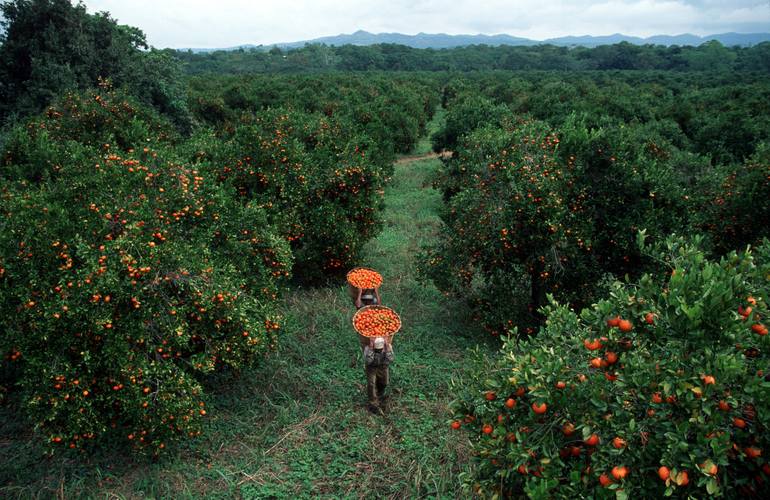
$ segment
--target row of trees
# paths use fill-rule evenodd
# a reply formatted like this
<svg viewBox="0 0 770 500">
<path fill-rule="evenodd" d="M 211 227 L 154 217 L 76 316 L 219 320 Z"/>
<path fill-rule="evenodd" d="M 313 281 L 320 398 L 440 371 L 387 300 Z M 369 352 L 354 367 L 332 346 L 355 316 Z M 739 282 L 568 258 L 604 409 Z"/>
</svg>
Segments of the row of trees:
<svg viewBox="0 0 770 500">
<path fill-rule="evenodd" d="M 194 53 L 190 51 L 177 51 L 175 55 L 184 63 L 185 70 L 191 74 L 214 73 L 244 74 L 257 73 L 353 71 L 439 71 L 538 70 L 640 70 L 693 71 L 752 71 L 767 72 L 770 68 L 770 42 L 747 48 L 726 47 L 717 41 L 711 41 L 697 47 L 663 46 L 650 45 L 638 46 L 625 42 L 593 48 L 578 47 L 572 48 L 549 45 L 525 46 L 493 46 L 481 45 L 444 49 L 420 49 L 394 44 L 332 46 L 309 44 L 302 48 L 283 50 L 276 48 L 269 50 L 256 49 Z"/>
<path fill-rule="evenodd" d="M 686 77 L 622 73 L 611 75 L 479 75 L 446 84 L 447 125 L 434 136 L 435 148 L 455 151 L 435 181 L 445 198 L 442 239 L 425 253 L 424 270 L 442 291 L 467 298 L 476 316 L 494 335 L 510 336 L 499 355 L 480 359 L 458 385 L 452 426 L 469 429 L 478 461 L 474 474 L 467 477 L 468 486 L 483 495 L 580 496 L 590 489 L 597 496 L 756 494 L 763 489 L 770 467 L 759 457 L 768 444 L 764 431 L 768 412 L 764 378 L 768 277 L 768 197 L 770 193 L 770 128 L 762 112 L 767 84 L 741 74 L 731 78 Z M 762 244 L 753 256 L 745 246 Z"/>
</svg>

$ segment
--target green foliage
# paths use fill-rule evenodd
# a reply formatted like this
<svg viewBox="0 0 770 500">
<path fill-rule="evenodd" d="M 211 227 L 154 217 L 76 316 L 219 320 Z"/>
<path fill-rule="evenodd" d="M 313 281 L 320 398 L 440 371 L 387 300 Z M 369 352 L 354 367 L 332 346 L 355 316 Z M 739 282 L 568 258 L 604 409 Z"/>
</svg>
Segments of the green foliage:
<svg viewBox="0 0 770 500">
<path fill-rule="evenodd" d="M 691 243 L 675 237 L 646 250 L 660 264 L 660 272 L 645 275 L 636 283 L 614 284 L 608 297 L 578 314 L 555 301 L 545 308 L 546 325 L 536 337 L 520 342 L 511 337 L 496 357 L 479 356 L 466 378 L 457 384 L 457 399 L 452 405 L 456 419 L 471 435 L 478 467 L 466 479 L 466 486 L 482 496 L 518 494 L 523 489 L 528 495 L 570 498 L 589 494 L 607 498 L 621 493 L 629 497 L 755 496 L 765 489 L 765 460 L 753 456 L 770 446 L 766 433 L 770 408 L 764 371 L 767 365 L 767 336 L 752 330 L 767 313 L 768 265 L 770 246 L 767 242 L 754 253 L 733 253 L 717 261 L 708 259 L 696 240 Z M 670 468 L 670 478 L 664 482 L 657 475 L 661 465 Z M 614 467 L 628 467 L 625 480 L 611 474 Z M 631 322 L 617 326 L 611 319 L 620 317 Z M 605 488 L 598 480 L 603 473 L 610 481 Z M 683 473 L 688 473 L 689 484 L 685 484 Z"/>
<path fill-rule="evenodd" d="M 767 52 L 770 47 L 770 41 L 751 47 L 725 47 L 715 40 L 696 47 L 691 46 L 633 45 L 626 42 L 589 48 L 582 47 L 572 48 L 550 45 L 520 46 L 500 46 L 478 45 L 441 49 L 419 49 L 397 44 L 327 46 L 316 44 L 285 50 L 275 47 L 268 50 L 264 47 L 203 53 L 177 51 L 177 56 L 190 74 L 221 73 L 235 74 L 256 73 L 286 73 L 348 71 L 457 71 L 466 72 L 490 70 L 520 71 L 525 70 L 553 70 L 558 71 L 581 70 L 659 70 L 684 72 L 707 71 L 768 71 Z"/>
<path fill-rule="evenodd" d="M 137 28 L 120 25 L 106 13 L 89 15 L 84 4 L 73 5 L 70 0 L 8 0 L 0 5 L 4 31 L 0 51 L 0 120 L 11 120 L 16 116 L 26 116 L 40 112 L 57 97 L 67 91 L 94 87 L 103 79 L 110 79 L 115 85 L 128 88 L 143 102 L 168 115 L 182 131 L 189 131 L 191 123 L 184 99 L 178 63 L 169 52 L 149 51 L 144 34 Z"/>
<path fill-rule="evenodd" d="M 240 369 L 273 347 L 278 326 L 275 299 L 280 284 L 289 273 L 292 261 L 289 246 L 268 222 L 268 212 L 255 204 L 243 203 L 212 174 L 180 161 L 170 146 L 168 125 L 127 97 L 106 89 L 85 94 L 69 95 L 38 118 L 12 131 L 2 168 L 5 181 L 0 207 L 3 217 L 0 241 L 0 351 L 4 356 L 4 382 L 18 395 L 31 422 L 52 447 L 79 448 L 91 442 L 125 444 L 157 454 L 170 440 L 199 434 L 206 410 L 200 376 L 219 368 Z"/>
<path fill-rule="evenodd" d="M 768 237 L 767 224 L 743 221 L 750 213 L 755 221 L 767 220 L 768 162 L 762 140 L 770 131 L 761 114 L 764 104 L 752 97 L 767 92 L 767 85 L 758 81 L 737 82 L 730 78 L 690 93 L 682 87 L 690 78 L 664 79 L 646 83 L 640 74 L 559 76 L 534 74 L 515 76 L 490 73 L 452 80 L 444 87 L 444 100 L 448 107 L 446 126 L 434 135 L 434 148 L 451 147 L 455 152 L 435 181 L 446 199 L 445 228 L 438 243 L 426 252 L 422 268 L 441 290 L 466 299 L 493 335 L 517 325 L 521 333 L 533 333 L 542 319 L 537 312 L 544 304 L 547 292 L 579 309 L 593 302 L 603 291 L 609 277 L 638 276 L 652 265 L 635 245 L 635 232 L 644 228 L 653 240 L 675 232 L 705 231 L 711 249 L 719 255 Z M 676 101 L 701 105 L 721 97 L 721 107 L 747 116 L 740 122 L 723 121 L 722 115 L 688 115 L 689 104 L 677 106 Z M 746 138 L 734 141 L 731 134 L 721 134 L 713 141 L 705 141 L 706 129 L 729 130 Z M 752 131 L 738 132 L 748 122 Z M 747 95 L 737 90 L 752 89 Z"/>
</svg>

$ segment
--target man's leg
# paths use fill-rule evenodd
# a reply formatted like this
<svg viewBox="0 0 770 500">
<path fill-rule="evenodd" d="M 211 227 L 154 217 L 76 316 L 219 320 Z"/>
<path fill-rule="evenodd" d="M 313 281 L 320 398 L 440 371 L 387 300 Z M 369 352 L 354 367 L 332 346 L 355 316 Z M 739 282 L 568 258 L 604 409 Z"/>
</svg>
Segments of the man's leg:
<svg viewBox="0 0 770 500">
<path fill-rule="evenodd" d="M 377 374 L 376 385 L 377 393 L 382 404 L 386 406 L 387 400 L 387 396 L 385 395 L 385 391 L 389 383 L 389 367 L 386 365 L 377 368 Z"/>
<path fill-rule="evenodd" d="M 366 367 L 365 370 L 367 381 L 367 393 L 368 399 L 369 409 L 374 411 L 379 409 L 379 404 L 377 386 L 377 369 L 373 367 Z"/>
</svg>

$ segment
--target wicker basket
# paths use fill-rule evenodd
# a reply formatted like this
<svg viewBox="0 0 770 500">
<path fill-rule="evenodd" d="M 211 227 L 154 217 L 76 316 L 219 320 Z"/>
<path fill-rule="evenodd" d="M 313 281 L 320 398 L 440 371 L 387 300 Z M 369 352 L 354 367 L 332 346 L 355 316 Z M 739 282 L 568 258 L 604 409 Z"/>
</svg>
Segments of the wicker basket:
<svg viewBox="0 0 770 500">
<path fill-rule="evenodd" d="M 402 324 L 400 316 L 394 311 L 390 308 L 386 306 L 378 305 L 369 305 L 363 307 L 357 311 L 353 316 L 351 320 L 352 325 L 358 336 L 362 348 L 370 344 L 372 337 L 366 336 L 360 333 L 356 328 L 355 323 L 355 319 L 358 315 L 364 311 L 374 309 L 386 309 L 391 311 L 398 317 L 399 321 L 399 328 L 391 334 L 385 337 L 389 343 L 391 343 L 396 333 L 400 331 Z"/>
<path fill-rule="evenodd" d="M 357 267 L 352 269 L 347 273 L 346 278 L 346 282 L 348 287 L 349 293 L 353 301 L 355 301 L 358 295 L 358 288 L 350 283 L 349 278 L 350 274 L 357 270 L 363 269 L 369 271 L 378 272 L 373 269 L 365 267 Z"/>
</svg>

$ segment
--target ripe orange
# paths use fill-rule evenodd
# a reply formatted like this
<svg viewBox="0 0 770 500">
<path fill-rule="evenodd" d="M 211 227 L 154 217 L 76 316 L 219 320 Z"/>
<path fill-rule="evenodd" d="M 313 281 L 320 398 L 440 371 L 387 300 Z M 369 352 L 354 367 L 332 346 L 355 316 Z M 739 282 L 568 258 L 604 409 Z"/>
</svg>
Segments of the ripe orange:
<svg viewBox="0 0 770 500">
<path fill-rule="evenodd" d="M 608 474 L 604 473 L 600 475 L 599 480 L 600 484 L 604 487 L 609 487 L 614 482 L 606 475 Z"/>
<path fill-rule="evenodd" d="M 599 444 L 600 443 L 600 439 L 598 435 L 594 433 L 595 434 L 592 434 L 584 441 L 586 445 L 591 446 L 595 446 Z"/>
<path fill-rule="evenodd" d="M 660 393 L 658 392 L 657 392 L 652 395 L 652 402 L 658 404 L 662 403 L 662 401 L 663 401 Z"/>
<path fill-rule="evenodd" d="M 566 383 L 562 381 L 557 381 L 555 385 L 556 388 L 559 389 L 563 389 L 566 387 Z"/>
<path fill-rule="evenodd" d="M 493 431 L 493 427 L 489 424 L 484 424 L 482 430 L 484 434 L 491 434 Z"/>
<path fill-rule="evenodd" d="M 729 411 L 730 409 L 730 404 L 723 400 L 720 400 L 718 404 L 720 410 L 723 411 Z"/>
<path fill-rule="evenodd" d="M 612 469 L 611 473 L 613 477 L 617 480 L 621 480 L 625 478 L 628 474 L 628 468 L 624 466 L 616 466 Z"/>
<path fill-rule="evenodd" d="M 568 422 L 562 426 L 562 431 L 564 435 L 568 437 L 572 435 L 574 433 L 575 429 L 574 425 L 572 423 Z"/>
<path fill-rule="evenodd" d="M 617 354 L 615 352 L 609 351 L 605 353 L 605 358 L 608 364 L 613 364 L 617 362 L 618 358 Z"/>
<path fill-rule="evenodd" d="M 495 399 L 496 397 L 496 395 L 494 391 L 487 391 L 485 394 L 485 398 L 487 401 L 491 401 Z"/>
<path fill-rule="evenodd" d="M 759 457 L 762 453 L 762 450 L 759 448 L 751 446 L 752 447 L 746 447 L 744 450 L 746 456 L 752 459 Z"/>
<path fill-rule="evenodd" d="M 541 404 L 536 403 L 532 403 L 532 410 L 537 414 L 543 414 L 545 413 L 547 409 L 547 405 L 544 403 L 539 403 Z"/>
<path fill-rule="evenodd" d="M 751 328 L 753 332 L 761 336 L 764 336 L 768 334 L 768 330 L 767 327 L 760 323 L 755 323 Z"/>
<path fill-rule="evenodd" d="M 701 377 L 705 385 L 714 385 L 715 383 L 715 379 L 713 376 L 709 375 L 702 375 Z"/>
<path fill-rule="evenodd" d="M 677 475 L 675 479 L 676 484 L 680 486 L 686 486 L 689 482 L 689 476 L 687 471 L 680 471 Z"/>
<path fill-rule="evenodd" d="M 586 338 L 583 342 L 584 345 L 588 350 L 593 351 L 600 349 L 602 345 L 598 339 L 593 339 L 595 340 L 590 341 Z"/>
<path fill-rule="evenodd" d="M 597 369 L 602 367 L 602 359 L 598 357 L 597 357 L 590 359 L 590 366 Z"/>
<path fill-rule="evenodd" d="M 645 316 L 645 322 L 649 325 L 653 325 L 654 323 L 654 315 L 652 312 L 648 312 Z"/>
<path fill-rule="evenodd" d="M 626 333 L 632 331 L 633 327 L 633 325 L 630 321 L 625 319 L 621 319 L 617 327 L 621 330 L 619 331 Z"/>
<path fill-rule="evenodd" d="M 512 398 L 506 399 L 505 406 L 510 409 L 514 408 L 516 404 L 516 400 Z"/>
<path fill-rule="evenodd" d="M 461 423 L 458 421 L 456 420 L 451 423 L 451 427 L 453 430 L 457 430 L 461 428 Z"/>
<path fill-rule="evenodd" d="M 619 437 L 615 437 L 612 442 L 614 448 L 619 449 L 620 449 L 624 448 L 627 444 L 627 442 L 623 439 Z"/>
<path fill-rule="evenodd" d="M 612 328 L 613 327 L 618 327 L 621 320 L 620 315 L 615 317 L 607 320 L 607 325 Z"/>
<path fill-rule="evenodd" d="M 737 427 L 741 429 L 745 428 L 746 426 L 746 421 L 741 418 L 737 417 L 733 417 L 733 424 Z"/>
<path fill-rule="evenodd" d="M 661 466 L 658 470 L 658 475 L 661 480 L 666 481 L 668 480 L 670 476 L 670 472 L 669 468 L 665 466 Z"/>
</svg>

